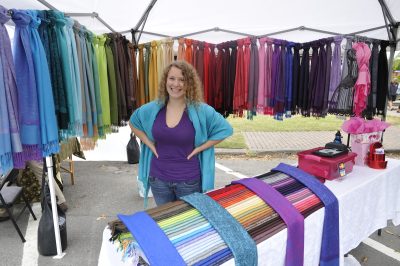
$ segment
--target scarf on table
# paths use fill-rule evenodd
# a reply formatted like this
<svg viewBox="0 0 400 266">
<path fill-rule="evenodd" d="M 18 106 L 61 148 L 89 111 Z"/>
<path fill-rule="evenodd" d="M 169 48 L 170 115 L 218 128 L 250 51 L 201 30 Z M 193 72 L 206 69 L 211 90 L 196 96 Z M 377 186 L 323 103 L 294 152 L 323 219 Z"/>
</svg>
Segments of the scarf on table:
<svg viewBox="0 0 400 266">
<path fill-rule="evenodd" d="M 40 127 L 40 120 L 38 102 L 38 96 L 35 77 L 35 73 L 30 40 L 30 31 L 28 27 L 31 20 L 30 16 L 21 10 L 13 10 L 12 18 L 16 26 L 15 28 L 14 43 L 14 62 L 16 71 L 19 73 L 16 80 L 18 87 L 18 95 L 19 117 L 21 135 L 21 139 L 23 150 L 25 160 L 40 160 L 42 157 Z"/>
<path fill-rule="evenodd" d="M 214 228 L 229 247 L 234 256 L 235 261 L 235 265 L 242 266 L 248 265 L 250 266 L 257 265 L 257 250 L 255 242 L 237 220 L 224 208 L 208 196 L 197 192 L 180 198 L 195 207 L 206 219 Z"/>
<path fill-rule="evenodd" d="M 314 177 L 303 171 L 295 167 L 282 163 L 281 163 L 271 171 L 278 171 L 286 174 L 294 178 L 305 185 L 321 199 L 325 206 L 325 210 L 323 230 L 321 247 L 320 264 L 321 266 L 328 265 L 339 265 L 339 210 L 337 198 L 335 196 L 331 191 Z"/>
<path fill-rule="evenodd" d="M 11 17 L 7 14 L 7 9 L 0 5 L 0 86 L 0 173 L 4 173 L 13 168 L 24 168 L 25 164 L 22 152 L 22 146 L 20 136 L 20 131 L 18 119 L 18 101 L 16 80 L 14 64 L 12 56 L 10 40 L 6 29 L 4 25 Z"/>
<path fill-rule="evenodd" d="M 38 100 L 39 108 L 40 128 L 42 156 L 44 157 L 49 156 L 54 153 L 58 153 L 60 149 L 58 137 L 58 130 L 53 97 L 49 70 L 45 52 L 38 31 L 38 27 L 40 24 L 40 19 L 38 18 L 38 14 L 36 10 L 26 10 L 27 14 L 31 17 L 30 28 L 30 40 L 34 69 Z"/>
</svg>

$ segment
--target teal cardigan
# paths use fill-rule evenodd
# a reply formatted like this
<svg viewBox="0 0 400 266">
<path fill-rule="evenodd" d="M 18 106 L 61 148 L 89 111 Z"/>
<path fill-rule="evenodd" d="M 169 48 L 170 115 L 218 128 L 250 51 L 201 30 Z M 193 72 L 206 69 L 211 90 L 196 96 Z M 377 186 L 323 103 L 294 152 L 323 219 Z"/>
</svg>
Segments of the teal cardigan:
<svg viewBox="0 0 400 266">
<path fill-rule="evenodd" d="M 195 129 L 195 146 L 197 147 L 209 140 L 222 140 L 232 135 L 233 130 L 229 123 L 218 113 L 210 106 L 204 103 L 200 103 L 199 105 L 188 105 L 188 115 Z M 157 114 L 164 105 L 163 103 L 156 101 L 152 101 L 135 110 L 130 119 L 131 125 L 139 130 L 144 131 L 149 139 L 154 142 L 154 139 L 152 133 L 152 128 Z M 211 147 L 198 154 L 200 165 L 202 184 L 202 191 L 205 192 L 214 188 L 215 172 L 215 160 L 214 147 Z M 140 156 L 138 177 L 143 183 L 145 190 L 145 199 L 147 199 L 149 189 L 148 178 L 150 170 L 150 166 L 153 153 L 147 146 L 141 143 L 141 152 Z"/>
</svg>

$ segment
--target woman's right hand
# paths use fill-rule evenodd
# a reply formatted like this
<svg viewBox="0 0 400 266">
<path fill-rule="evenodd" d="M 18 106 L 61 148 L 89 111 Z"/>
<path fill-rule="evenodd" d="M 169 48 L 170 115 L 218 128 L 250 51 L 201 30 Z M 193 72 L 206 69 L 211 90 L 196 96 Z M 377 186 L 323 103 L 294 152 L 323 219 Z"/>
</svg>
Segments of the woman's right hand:
<svg viewBox="0 0 400 266">
<path fill-rule="evenodd" d="M 148 138 L 144 131 L 138 129 L 134 127 L 133 126 L 130 122 L 129 124 L 130 126 L 132 131 L 144 144 L 148 146 L 155 156 L 158 158 L 158 154 L 156 150 L 155 144 Z"/>
</svg>

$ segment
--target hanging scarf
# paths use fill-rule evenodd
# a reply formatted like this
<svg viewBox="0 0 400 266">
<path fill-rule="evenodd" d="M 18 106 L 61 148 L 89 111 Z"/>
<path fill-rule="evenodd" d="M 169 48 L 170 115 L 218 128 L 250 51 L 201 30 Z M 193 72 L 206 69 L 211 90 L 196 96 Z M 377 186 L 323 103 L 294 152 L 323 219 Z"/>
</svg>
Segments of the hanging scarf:
<svg viewBox="0 0 400 266">
<path fill-rule="evenodd" d="M 158 83 L 157 62 L 157 45 L 156 41 L 152 41 L 150 45 L 151 48 L 149 65 L 149 99 L 150 101 L 154 100 L 157 96 L 158 87 Z"/>
<path fill-rule="evenodd" d="M 144 46 L 145 45 L 141 44 L 137 46 L 139 51 L 138 56 L 138 66 L 139 70 L 138 83 L 138 87 L 139 93 L 138 91 L 139 99 L 139 103 L 138 107 L 141 106 L 146 103 L 145 85 L 144 80 L 145 80 L 144 67 L 144 51 L 143 53 Z"/>
<path fill-rule="evenodd" d="M 339 84 L 341 79 L 341 43 L 343 38 L 341 36 L 338 36 L 334 37 L 334 45 L 335 43 L 331 66 L 330 83 L 329 90 L 328 101 L 330 100 L 333 94 L 333 93 Z"/>
<path fill-rule="evenodd" d="M 311 43 L 312 51 L 311 64 L 310 73 L 309 96 L 307 100 L 306 99 L 306 104 L 304 107 L 307 113 L 307 114 L 311 114 L 313 110 L 312 108 L 314 103 L 314 99 L 316 95 L 318 86 L 317 82 L 318 76 L 318 72 L 320 68 L 321 67 L 319 58 L 321 58 L 321 56 L 319 56 L 319 43 L 318 41 L 314 41 Z"/>
<path fill-rule="evenodd" d="M 19 10 L 13 10 L 12 18 L 16 26 L 14 38 L 14 61 L 16 72 L 18 73 L 16 81 L 18 88 L 19 123 L 20 125 L 21 139 L 25 160 L 40 160 L 42 156 L 40 130 L 40 121 L 37 90 L 35 78 L 35 72 L 31 49 L 29 24 L 31 20 L 30 16 L 23 11 Z"/>
<path fill-rule="evenodd" d="M 157 78 L 158 82 L 160 81 L 162 77 L 163 71 L 165 67 L 164 60 L 164 49 L 163 44 L 161 40 L 157 40 L 159 41 L 156 41 L 157 45 Z M 157 84 L 157 89 L 158 87 L 158 83 Z M 136 65 L 136 60 L 135 63 Z"/>
<path fill-rule="evenodd" d="M 133 106 L 133 110 L 136 110 L 134 109 L 138 108 L 138 97 L 139 99 L 138 90 L 138 75 L 137 66 L 136 51 L 135 46 L 131 43 L 128 44 L 128 45 L 130 60 L 130 71 L 132 75 L 133 97 L 132 95 L 133 99 L 132 100 L 134 104 Z"/>
<path fill-rule="evenodd" d="M 274 54 L 273 47 L 273 40 L 267 37 L 266 41 L 267 45 L 266 50 L 266 62 L 265 83 L 265 93 L 264 106 L 265 106 L 264 110 L 264 114 L 274 115 L 273 114 L 273 106 L 269 105 L 272 103 L 271 97 L 272 93 L 272 78 L 273 58 L 273 52 Z"/>
<path fill-rule="evenodd" d="M 323 103 L 321 113 L 321 117 L 325 117 L 327 115 L 328 107 L 330 81 L 332 54 L 332 48 L 331 44 L 333 40 L 333 38 L 330 38 L 326 39 L 326 57 L 325 76 L 325 81 L 323 99 Z"/>
<path fill-rule="evenodd" d="M 77 51 L 77 46 L 76 44 L 74 30 L 73 31 L 74 20 L 70 18 L 65 18 L 66 24 L 65 31 L 67 42 L 68 47 L 68 51 L 70 54 L 70 62 L 71 74 L 73 85 L 73 92 L 72 90 L 73 98 L 73 104 L 74 114 L 75 128 L 74 128 L 76 136 L 82 136 L 82 89 L 80 73 L 79 62 Z"/>
<path fill-rule="evenodd" d="M 273 95 L 270 96 L 273 97 L 274 117 L 274 119 L 279 120 L 283 120 L 284 104 L 285 92 L 284 94 L 285 88 L 284 72 L 285 68 L 285 47 L 286 41 L 276 40 L 274 41 L 275 47 L 275 59 L 276 65 L 274 73 L 272 76 L 274 80 L 273 85 L 274 83 L 273 91 L 272 89 Z"/>
<path fill-rule="evenodd" d="M 309 70 L 310 72 L 309 66 L 310 62 L 309 57 L 310 44 L 306 43 L 303 47 L 303 53 L 300 70 L 300 81 L 299 90 L 298 105 L 300 108 L 301 114 L 304 116 L 309 116 L 309 115 L 307 107 L 307 103 L 309 95 Z"/>
<path fill-rule="evenodd" d="M 265 47 L 266 39 L 265 37 L 259 39 L 259 48 L 258 52 L 259 64 L 258 83 L 257 100 L 257 113 L 263 114 L 265 106 L 264 107 L 265 89 L 266 77 L 265 73 L 266 69 L 266 52 Z"/>
<path fill-rule="evenodd" d="M 244 99 L 243 97 L 244 102 L 243 109 L 248 109 L 248 102 L 249 88 L 250 68 L 250 61 L 251 51 L 250 49 L 251 41 L 250 37 L 248 37 L 244 39 L 244 59 L 243 63 L 244 67 Z"/>
<path fill-rule="evenodd" d="M 97 119 L 93 115 L 92 109 L 96 107 L 94 106 L 91 99 L 91 92 L 93 88 L 92 72 L 89 65 L 88 51 L 86 46 L 85 29 L 83 26 L 80 26 L 79 31 L 80 42 L 82 54 L 82 63 L 85 82 L 84 83 L 84 90 L 83 97 L 84 95 L 83 106 L 82 115 L 84 119 L 83 120 L 87 124 L 83 123 L 84 137 L 94 137 L 94 119 Z"/>
<path fill-rule="evenodd" d="M 348 74 L 340 83 L 338 87 L 335 91 L 328 105 L 328 110 L 330 113 L 342 115 L 351 115 L 353 108 L 353 93 L 354 89 L 353 87 L 357 79 L 358 75 L 358 71 L 356 57 L 355 53 L 353 49 L 349 49 L 347 52 L 347 65 L 348 65 L 347 69 Z"/>
<path fill-rule="evenodd" d="M 145 50 L 144 65 L 144 75 L 145 79 L 144 80 L 145 87 L 146 103 L 150 101 L 151 95 L 150 91 L 151 89 L 149 84 L 150 82 L 149 72 L 150 64 L 150 58 L 151 52 L 150 47 L 150 43 L 146 43 L 144 46 Z"/>
<path fill-rule="evenodd" d="M 93 85 L 90 89 L 90 94 L 91 100 L 93 121 L 94 131 L 94 138 L 102 137 L 104 133 L 103 129 L 102 112 L 101 108 L 100 89 L 97 59 L 94 47 L 93 38 L 94 37 L 93 33 L 87 30 L 85 34 L 86 40 L 86 45 L 88 53 L 89 65 L 90 72 L 88 73 L 91 75 L 92 85 Z"/>
<path fill-rule="evenodd" d="M 299 92 L 299 87 L 300 67 L 300 53 L 299 55 L 300 44 L 295 44 L 297 45 L 294 45 L 293 59 L 292 86 L 292 100 L 291 111 L 293 115 L 297 113 Z"/>
<path fill-rule="evenodd" d="M 204 42 L 200 41 L 198 43 L 198 50 L 196 54 L 196 62 L 195 67 L 198 73 L 199 77 L 201 81 L 204 79 Z"/>
<path fill-rule="evenodd" d="M 54 18 L 55 24 L 55 31 L 61 59 L 61 68 L 66 96 L 68 112 L 68 131 L 66 131 L 61 135 L 61 139 L 66 139 L 72 136 L 76 136 L 77 129 L 79 128 L 79 121 L 76 120 L 77 106 L 76 85 L 73 80 L 74 79 L 72 71 L 72 53 L 70 45 L 71 41 L 65 29 L 66 21 L 62 12 L 51 10 L 50 13 Z"/>
<path fill-rule="evenodd" d="M 178 51 L 177 60 L 185 60 L 185 38 L 179 38 L 178 43 Z"/>
<path fill-rule="evenodd" d="M 20 129 L 18 118 L 18 92 L 17 88 L 14 64 L 12 56 L 10 40 L 6 29 L 4 25 L 11 18 L 7 13 L 7 9 L 0 5 L 0 68 L 2 68 L 0 71 L 0 172 L 4 173 L 12 168 L 21 169 L 25 167 L 25 162 L 23 156 L 23 151 L 21 142 Z"/>
<path fill-rule="evenodd" d="M 173 61 L 174 61 L 173 49 L 174 41 L 172 38 L 166 38 L 168 39 L 164 39 L 163 42 L 164 50 L 163 48 L 164 56 L 164 67 L 168 65 Z"/>
<path fill-rule="evenodd" d="M 209 78 L 208 82 L 209 88 L 209 92 L 208 94 L 209 98 L 208 100 L 211 106 L 215 106 L 215 102 L 216 84 L 216 56 L 215 52 L 216 46 L 215 44 L 210 44 L 209 66 L 209 70 L 208 77 Z"/>
<path fill-rule="evenodd" d="M 311 106 L 313 116 L 318 117 L 322 116 L 323 107 L 324 103 L 325 87 L 326 74 L 327 62 L 325 46 L 326 41 L 322 40 L 318 41 L 319 48 L 318 61 L 316 73 L 314 86 L 312 95 L 313 95 Z M 330 42 L 329 45 L 330 47 Z"/>
<path fill-rule="evenodd" d="M 285 117 L 291 117 L 291 110 L 293 94 L 292 80 L 293 76 L 293 54 L 292 49 L 295 45 L 296 44 L 292 42 L 288 42 L 286 45 L 285 66 L 285 75 L 284 75 L 286 87 L 285 88 L 285 108 L 284 106 Z"/>
<path fill-rule="evenodd" d="M 47 44 L 44 45 L 46 48 L 48 44 L 50 51 L 50 55 L 48 59 L 50 73 L 53 91 L 54 100 L 55 108 L 59 130 L 59 135 L 62 140 L 67 134 L 69 123 L 69 112 L 67 104 L 66 88 L 65 88 L 63 79 L 61 58 L 60 49 L 58 45 L 58 42 L 56 30 L 56 19 L 52 11 L 45 11 L 45 14 L 41 13 L 48 19 L 47 36 Z M 44 31 L 42 41 L 44 44 L 46 41 L 46 34 Z M 46 31 L 46 27 L 42 30 Z"/>
<path fill-rule="evenodd" d="M 55 153 L 58 153 L 60 149 L 59 145 L 58 134 L 57 120 L 56 120 L 54 104 L 48 63 L 46 59 L 46 55 L 37 29 L 40 24 L 40 20 L 37 16 L 37 11 L 33 10 L 26 10 L 27 14 L 31 17 L 30 28 L 30 42 L 31 46 L 35 77 L 38 99 L 39 109 L 42 156 L 45 157 Z"/>
<path fill-rule="evenodd" d="M 256 111 L 257 100 L 258 94 L 258 81 L 259 65 L 259 61 L 257 47 L 257 38 L 255 37 L 251 37 L 253 38 L 250 38 L 251 45 L 250 54 L 249 71 L 248 92 L 247 104 L 248 114 L 248 119 L 252 119 L 252 118 Z"/>
<path fill-rule="evenodd" d="M 193 64 L 193 52 L 192 43 L 192 39 L 187 39 L 186 37 L 185 42 L 185 46 L 186 44 L 185 51 L 185 58 L 184 58 L 188 63 Z"/>
<path fill-rule="evenodd" d="M 105 133 L 110 133 L 111 118 L 110 115 L 110 103 L 109 88 L 109 84 L 107 72 L 107 61 L 105 48 L 104 43 L 105 45 L 106 38 L 104 35 L 100 35 L 96 38 L 98 38 L 98 62 L 99 76 L 100 86 L 101 104 L 103 112 L 103 127 Z"/>
<path fill-rule="evenodd" d="M 223 83 L 225 78 L 223 70 L 223 60 L 225 51 L 223 49 L 222 44 L 217 44 L 217 48 L 216 65 L 216 86 L 215 95 L 214 106 L 213 106 L 217 111 L 221 113 L 222 105 L 222 101 Z"/>
<path fill-rule="evenodd" d="M 237 49 L 236 70 L 234 88 L 233 109 L 233 110 L 237 115 L 242 116 L 243 114 L 243 109 L 245 101 L 244 98 L 245 82 L 244 73 L 245 75 L 244 58 L 244 51 L 243 49 L 244 41 L 245 40 L 241 39 L 237 41 Z"/>
<path fill-rule="evenodd" d="M 209 96 L 209 71 L 210 51 L 210 44 L 206 42 L 204 44 L 204 54 L 203 58 L 204 64 L 204 74 L 202 82 L 203 82 L 203 93 L 204 101 L 208 104 L 210 104 L 208 100 Z"/>
<path fill-rule="evenodd" d="M 363 114 L 367 119 L 372 119 L 376 114 L 376 109 L 377 89 L 377 85 L 378 67 L 379 47 L 380 41 L 373 40 L 372 44 L 372 48 L 370 60 L 369 64 L 370 68 L 371 82 L 371 86 L 370 93 L 368 97 L 368 102 L 367 107 Z"/>
<path fill-rule="evenodd" d="M 222 69 L 222 70 L 224 77 L 222 84 L 222 110 L 221 114 L 226 118 L 229 114 L 228 110 L 230 107 L 231 97 L 231 91 L 229 87 L 230 83 L 229 76 L 229 69 L 230 51 L 228 42 L 224 42 L 222 45 L 222 48 L 224 52 L 223 56 Z"/>
<path fill-rule="evenodd" d="M 233 102 L 234 92 L 235 76 L 236 72 L 237 46 L 237 42 L 235 41 L 231 41 L 227 43 L 227 56 L 229 56 L 228 62 L 227 71 L 228 86 L 229 96 L 227 99 L 227 104 L 226 106 L 227 114 L 233 114 Z"/>
<path fill-rule="evenodd" d="M 376 102 L 377 114 L 380 115 L 385 114 L 386 100 L 388 92 L 389 85 L 388 78 L 388 62 L 387 58 L 386 49 L 390 42 L 386 41 L 381 41 L 379 55 L 378 60 L 378 64 L 377 87 L 377 104 Z"/>
<path fill-rule="evenodd" d="M 360 42 L 353 44 L 353 48 L 356 52 L 356 56 L 358 68 L 358 77 L 355 85 L 354 86 L 354 92 L 353 111 L 356 116 L 360 116 L 362 112 L 367 106 L 367 98 L 370 92 L 371 83 L 371 79 L 369 69 L 369 61 L 371 54 L 369 47 L 365 43 Z"/>
</svg>

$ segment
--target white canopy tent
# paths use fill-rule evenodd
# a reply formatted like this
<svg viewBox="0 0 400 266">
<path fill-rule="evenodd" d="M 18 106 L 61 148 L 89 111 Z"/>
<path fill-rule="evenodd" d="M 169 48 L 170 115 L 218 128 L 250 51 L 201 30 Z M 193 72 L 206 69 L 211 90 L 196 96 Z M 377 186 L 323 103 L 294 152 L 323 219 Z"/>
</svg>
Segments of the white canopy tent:
<svg viewBox="0 0 400 266">
<path fill-rule="evenodd" d="M 143 0 L 139 1 L 113 0 L 67 0 L 0 0 L 0 4 L 7 8 L 26 9 L 56 9 L 75 19 L 94 33 L 118 32 L 126 35 L 134 41 L 141 43 L 164 37 L 192 37 L 198 40 L 216 43 L 238 39 L 248 35 L 267 36 L 297 42 L 305 42 L 336 35 L 359 35 L 371 38 L 391 41 L 399 46 L 398 31 L 400 16 L 400 0 L 350 0 L 324 1 L 316 0 L 294 1 L 283 0 L 278 3 L 271 0 L 255 0 L 245 1 L 235 0 L 223 1 Z M 61 249 L 52 179 L 52 171 L 49 171 L 54 225 L 56 238 L 58 258 L 63 256 Z M 392 46 L 389 62 L 391 68 L 395 47 Z M 46 157 L 48 166 L 52 167 L 50 159 Z"/>
<path fill-rule="evenodd" d="M 258 36 L 283 31 L 282 33 L 273 34 L 274 38 L 284 39 L 297 42 L 304 42 L 339 34 L 348 34 L 359 33 L 364 36 L 378 39 L 389 40 L 387 25 L 397 31 L 400 18 L 400 0 L 355 0 L 321 1 L 317 0 L 297 1 L 285 1 L 259 0 L 243 1 L 239 0 L 221 1 L 146 0 L 137 1 L 115 0 L 111 1 L 103 0 L 71 0 L 67 1 L 59 0 L 1 0 L 1 4 L 7 8 L 34 9 L 57 9 L 66 13 L 97 34 L 114 31 L 129 34 L 132 29 L 138 32 L 144 24 L 140 42 L 146 42 L 165 36 L 175 37 L 205 31 L 196 35 L 195 39 L 215 43 L 241 38 L 242 34 Z"/>
</svg>

